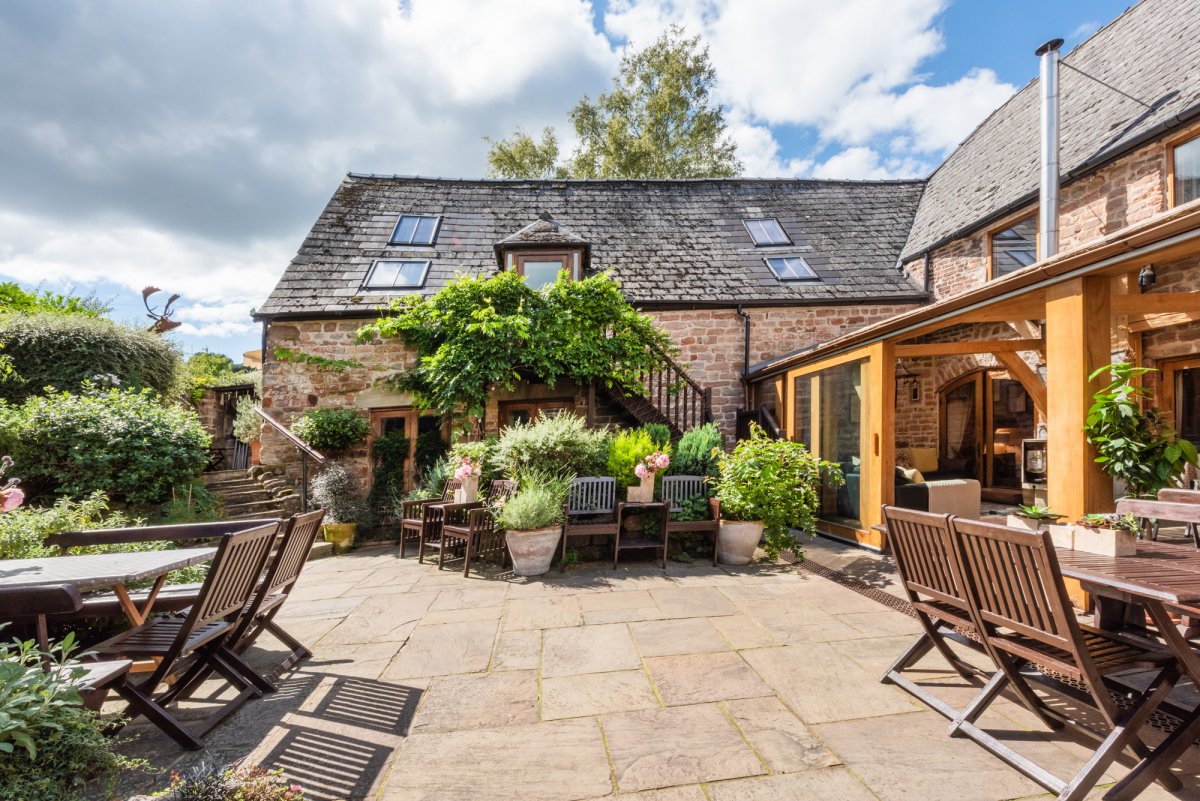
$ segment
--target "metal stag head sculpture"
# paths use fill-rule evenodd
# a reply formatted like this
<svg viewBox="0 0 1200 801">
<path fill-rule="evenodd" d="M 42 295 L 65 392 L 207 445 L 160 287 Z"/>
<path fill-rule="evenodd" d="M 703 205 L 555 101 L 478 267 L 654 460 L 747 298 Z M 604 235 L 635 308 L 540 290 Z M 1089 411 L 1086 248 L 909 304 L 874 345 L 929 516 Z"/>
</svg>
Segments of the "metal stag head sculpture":
<svg viewBox="0 0 1200 801">
<path fill-rule="evenodd" d="M 154 321 L 147 331 L 158 335 L 179 327 L 181 323 L 170 318 L 173 313 L 172 306 L 181 296 L 175 293 L 169 296 L 161 312 L 150 305 L 149 298 L 162 291 L 156 287 L 147 287 L 142 290 L 143 302 L 148 312 L 147 316 Z"/>
</svg>

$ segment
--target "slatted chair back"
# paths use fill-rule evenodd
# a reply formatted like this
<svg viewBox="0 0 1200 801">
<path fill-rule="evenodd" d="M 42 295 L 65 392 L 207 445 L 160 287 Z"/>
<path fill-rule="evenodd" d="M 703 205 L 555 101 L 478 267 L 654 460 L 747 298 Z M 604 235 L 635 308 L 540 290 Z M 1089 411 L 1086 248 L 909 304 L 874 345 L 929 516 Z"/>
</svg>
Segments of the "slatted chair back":
<svg viewBox="0 0 1200 801">
<path fill-rule="evenodd" d="M 490 482 L 485 501 L 487 506 L 494 507 L 502 505 L 512 498 L 515 494 L 517 489 L 517 482 L 513 480 L 502 479 L 498 479 Z"/>
<path fill-rule="evenodd" d="M 567 505 L 567 516 L 575 516 L 611 514 L 616 513 L 616 479 L 611 477 L 581 477 L 573 480 L 569 491 Z"/>
<path fill-rule="evenodd" d="M 226 536 L 221 540 L 207 576 L 185 623 L 180 629 L 181 645 L 192 631 L 214 621 L 242 612 L 258 584 L 273 543 L 282 521 Z"/>
<path fill-rule="evenodd" d="M 674 513 L 682 510 L 682 502 L 697 496 L 706 496 L 706 485 L 704 476 L 690 475 L 674 475 L 665 477 L 661 480 L 661 499 L 669 504 L 670 511 Z"/>
<path fill-rule="evenodd" d="M 324 509 L 293 516 L 285 525 L 285 531 L 276 555 L 269 568 L 263 587 L 263 595 L 272 595 L 289 589 L 299 576 L 311 552 L 313 544 L 320 530 L 325 513 Z"/>
<path fill-rule="evenodd" d="M 1037 658 L 1043 649 L 1014 648 L 1008 631 L 1066 653 L 1072 664 L 1093 673 L 1080 628 L 1070 605 L 1048 532 L 1032 532 L 984 522 L 952 518 L 951 523 L 954 540 L 965 572 L 968 591 L 979 618 L 986 626 L 985 638 L 995 647 L 1045 665 Z"/>
<path fill-rule="evenodd" d="M 883 513 L 887 529 L 887 537 L 902 581 L 911 602 L 925 598 L 951 605 L 969 614 L 970 606 L 962 572 L 953 543 L 950 515 L 925 512 L 885 505 Z"/>
</svg>

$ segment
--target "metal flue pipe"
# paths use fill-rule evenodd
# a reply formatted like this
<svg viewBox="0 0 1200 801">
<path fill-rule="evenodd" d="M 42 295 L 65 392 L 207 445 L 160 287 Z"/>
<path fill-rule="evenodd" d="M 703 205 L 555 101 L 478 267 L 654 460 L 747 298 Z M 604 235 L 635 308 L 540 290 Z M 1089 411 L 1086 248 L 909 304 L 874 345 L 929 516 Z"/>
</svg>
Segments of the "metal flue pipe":
<svg viewBox="0 0 1200 801">
<path fill-rule="evenodd" d="M 1059 184 L 1060 180 L 1059 147 L 1059 50 L 1063 44 L 1063 39 L 1052 39 L 1037 49 L 1036 53 L 1040 58 L 1040 94 L 1041 102 L 1040 125 L 1040 174 L 1038 260 L 1043 261 L 1057 255 L 1059 242 Z"/>
</svg>

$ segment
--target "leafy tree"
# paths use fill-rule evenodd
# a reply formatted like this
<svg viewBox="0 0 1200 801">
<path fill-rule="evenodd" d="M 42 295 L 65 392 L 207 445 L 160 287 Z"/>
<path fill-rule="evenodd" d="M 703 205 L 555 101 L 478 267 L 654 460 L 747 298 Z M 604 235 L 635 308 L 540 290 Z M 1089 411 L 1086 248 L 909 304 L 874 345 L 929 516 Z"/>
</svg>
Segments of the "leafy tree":
<svg viewBox="0 0 1200 801">
<path fill-rule="evenodd" d="M 14 282 L 0 283 L 0 313 L 13 312 L 24 313 L 45 312 L 59 314 L 77 314 L 93 317 L 100 317 L 111 311 L 110 307 L 94 296 L 80 297 L 42 290 L 26 291 Z"/>
<path fill-rule="evenodd" d="M 218 375 L 234 371 L 235 367 L 233 360 L 225 354 L 213 353 L 206 350 L 192 354 L 186 361 L 187 368 L 194 373 L 212 375 Z"/>
<path fill-rule="evenodd" d="M 699 37 L 686 37 L 681 27 L 673 26 L 645 50 L 625 54 L 611 91 L 599 94 L 594 103 L 585 95 L 569 114 L 580 144 L 565 164 L 560 165 L 558 144 L 552 128 L 545 128 L 540 142 L 520 130 L 511 138 L 492 143 L 488 158 L 490 175 L 502 178 L 690 178 L 738 176 L 742 169 L 733 140 L 726 136 L 723 108 L 712 103 L 710 93 L 717 80 L 705 46 L 701 46 Z"/>
<path fill-rule="evenodd" d="M 380 319 L 359 329 L 358 342 L 397 337 L 417 352 L 417 365 L 390 380 L 399 389 L 412 392 L 418 407 L 449 417 L 480 420 L 491 392 L 512 390 L 520 380 L 530 375 L 552 386 L 559 378 L 567 378 L 582 386 L 596 380 L 632 393 L 643 392 L 638 376 L 658 361 L 658 353 L 672 348 L 669 336 L 655 326 L 651 318 L 636 311 L 622 295 L 619 285 L 604 273 L 579 281 L 561 279 L 540 290 L 531 289 L 516 272 L 504 272 L 490 278 L 468 277 L 456 279 L 432 297 L 407 296 L 393 301 Z"/>
</svg>

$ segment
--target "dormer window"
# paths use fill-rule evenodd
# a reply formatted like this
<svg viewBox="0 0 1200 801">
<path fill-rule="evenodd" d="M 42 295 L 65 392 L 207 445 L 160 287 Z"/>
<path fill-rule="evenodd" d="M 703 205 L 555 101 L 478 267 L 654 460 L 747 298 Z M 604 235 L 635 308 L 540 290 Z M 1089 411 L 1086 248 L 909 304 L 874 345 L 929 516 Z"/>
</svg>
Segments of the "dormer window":
<svg viewBox="0 0 1200 801">
<path fill-rule="evenodd" d="M 363 285 L 364 290 L 408 290 L 419 289 L 424 286 L 430 265 L 430 260 L 378 260 L 372 266 Z"/>
<path fill-rule="evenodd" d="M 416 215 L 401 215 L 396 225 L 389 243 L 393 245 L 424 246 L 430 246 L 435 242 L 440 223 L 440 217 L 436 216 Z"/>
<path fill-rule="evenodd" d="M 792 281 L 819 280 L 819 277 L 803 257 L 799 256 L 787 256 L 766 258 L 765 261 L 777 278 L 782 281 Z"/>
<path fill-rule="evenodd" d="M 568 251 L 511 251 L 507 253 L 507 268 L 516 271 L 532 289 L 538 290 L 555 282 L 562 271 L 567 271 L 568 280 L 578 280 L 580 276 L 580 250 Z"/>
<path fill-rule="evenodd" d="M 790 245 L 791 241 L 776 218 L 760 218 L 758 219 L 748 219 L 743 221 L 746 228 L 755 246 Z"/>
</svg>

